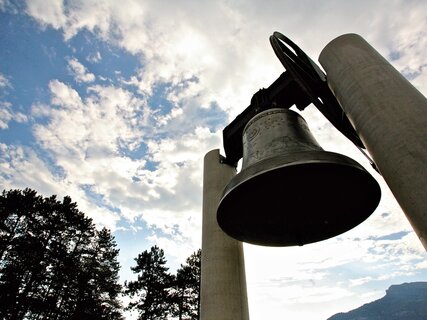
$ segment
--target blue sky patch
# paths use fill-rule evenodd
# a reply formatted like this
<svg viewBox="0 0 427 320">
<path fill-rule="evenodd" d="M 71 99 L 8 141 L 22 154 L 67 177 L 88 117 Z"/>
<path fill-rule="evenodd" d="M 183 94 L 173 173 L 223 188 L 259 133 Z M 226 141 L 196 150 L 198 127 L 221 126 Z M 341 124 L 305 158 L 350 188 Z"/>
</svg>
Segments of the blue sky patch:
<svg viewBox="0 0 427 320">
<path fill-rule="evenodd" d="M 402 238 L 411 232 L 409 231 L 402 231 L 394 233 L 379 237 L 376 237 L 375 240 L 398 240 Z"/>
</svg>

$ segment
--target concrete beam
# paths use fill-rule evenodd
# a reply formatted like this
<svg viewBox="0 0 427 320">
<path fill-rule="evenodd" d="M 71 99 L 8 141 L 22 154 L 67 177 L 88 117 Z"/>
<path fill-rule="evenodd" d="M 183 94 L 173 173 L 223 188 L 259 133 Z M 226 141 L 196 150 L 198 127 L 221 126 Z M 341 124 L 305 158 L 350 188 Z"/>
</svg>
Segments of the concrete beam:
<svg viewBox="0 0 427 320">
<path fill-rule="evenodd" d="M 231 178 L 237 173 L 233 167 L 221 163 L 221 157 L 217 148 L 206 154 L 204 160 L 203 199 L 202 253 L 201 276 L 201 297 L 200 320 L 249 320 L 244 260 L 242 243 L 231 238 L 224 233 L 217 224 L 216 215 L 217 207 L 224 188 Z"/>
<path fill-rule="evenodd" d="M 427 249 L 427 99 L 383 57 L 360 36 L 353 34 L 348 34 L 339 37 L 330 42 L 323 50 L 320 55 L 319 60 L 326 72 L 328 84 L 371 155 L 375 163 L 410 222 L 425 248 Z"/>
</svg>

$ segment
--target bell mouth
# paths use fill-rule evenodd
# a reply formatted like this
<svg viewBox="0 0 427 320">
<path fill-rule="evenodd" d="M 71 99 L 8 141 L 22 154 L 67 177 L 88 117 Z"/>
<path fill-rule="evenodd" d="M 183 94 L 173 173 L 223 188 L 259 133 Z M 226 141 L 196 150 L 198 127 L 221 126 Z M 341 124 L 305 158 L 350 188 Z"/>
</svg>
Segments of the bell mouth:
<svg viewBox="0 0 427 320">
<path fill-rule="evenodd" d="M 336 236 L 353 228 L 365 220 L 374 212 L 380 201 L 381 191 L 377 182 L 364 168 L 355 161 L 343 155 L 324 151 L 304 151 L 265 159 L 244 169 L 231 180 L 225 189 L 217 210 L 217 221 L 222 230 L 230 236 L 240 241 L 267 246 L 291 246 L 308 244 Z"/>
</svg>

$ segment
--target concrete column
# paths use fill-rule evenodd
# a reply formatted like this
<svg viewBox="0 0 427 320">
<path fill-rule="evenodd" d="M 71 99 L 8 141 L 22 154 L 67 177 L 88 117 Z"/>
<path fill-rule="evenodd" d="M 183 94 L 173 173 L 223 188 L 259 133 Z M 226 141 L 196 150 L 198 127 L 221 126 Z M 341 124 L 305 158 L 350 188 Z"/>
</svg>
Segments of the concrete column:
<svg viewBox="0 0 427 320">
<path fill-rule="evenodd" d="M 427 99 L 417 90 L 373 48 L 360 36 L 353 34 L 348 34 L 339 37 L 330 42 L 321 52 L 319 60 L 327 74 L 328 84 L 364 143 L 381 173 L 420 239 L 423 245 L 427 250 Z"/>
<path fill-rule="evenodd" d="M 217 224 L 216 215 L 217 208 L 223 189 L 236 172 L 234 168 L 220 162 L 221 158 L 219 150 L 215 149 L 206 154 L 204 160 L 203 199 L 202 253 L 201 274 L 201 293 L 200 320 L 249 320 L 243 250 L 242 243 L 235 240 L 226 235 Z"/>
</svg>

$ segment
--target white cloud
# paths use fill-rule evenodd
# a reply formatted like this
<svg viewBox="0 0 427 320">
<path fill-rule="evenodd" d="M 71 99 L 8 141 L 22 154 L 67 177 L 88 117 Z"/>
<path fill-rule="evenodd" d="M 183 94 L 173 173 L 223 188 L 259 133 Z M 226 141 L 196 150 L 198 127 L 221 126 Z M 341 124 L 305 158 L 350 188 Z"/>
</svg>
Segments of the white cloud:
<svg viewBox="0 0 427 320">
<path fill-rule="evenodd" d="M 64 8 L 63 1 L 56 1 L 54 0 L 50 1 L 36 0 L 34 1 L 28 1 L 26 10 L 29 15 L 36 19 L 40 23 L 45 26 L 51 26 L 56 29 L 63 27 L 67 19 L 64 12 Z"/>
<path fill-rule="evenodd" d="M 370 276 L 368 276 L 364 277 L 355 279 L 351 279 L 349 280 L 350 284 L 350 287 L 363 285 L 373 280 L 374 279 Z"/>
<path fill-rule="evenodd" d="M 0 102 L 0 129 L 6 129 L 8 128 L 8 124 L 13 118 L 13 116 L 10 110 L 11 104 L 6 102 Z"/>
<path fill-rule="evenodd" d="M 233 117 L 248 104 L 251 96 L 258 88 L 268 85 L 282 72 L 282 68 L 269 47 L 268 36 L 276 29 L 283 32 L 292 38 L 315 59 L 327 42 L 338 35 L 348 32 L 358 33 L 370 40 L 387 57 L 396 47 L 417 57 L 410 65 L 411 70 L 418 70 L 422 63 L 422 41 L 426 24 L 426 4 L 418 2 L 382 1 L 373 2 L 361 1 L 354 3 L 331 1 L 319 5 L 312 2 L 308 10 L 307 4 L 288 2 L 267 5 L 251 1 L 242 3 L 219 2 L 205 2 L 183 1 L 178 4 L 160 1 L 144 2 L 126 0 L 121 2 L 111 1 L 98 2 L 92 1 L 73 2 L 67 8 L 67 12 L 57 4 L 47 11 L 28 9 L 31 15 L 43 23 L 62 28 L 67 40 L 83 29 L 91 30 L 105 40 L 120 46 L 132 53 L 142 55 L 144 68 L 133 80 L 143 92 L 150 93 L 154 84 L 158 82 L 178 83 L 185 79 L 196 77 L 200 80 L 199 93 L 204 102 L 215 101 Z M 310 16 L 310 26 L 305 28 L 300 20 L 308 11 L 317 13 Z M 38 7 L 37 2 L 29 1 L 29 8 Z M 347 19 L 351 11 L 353 20 Z"/>
<path fill-rule="evenodd" d="M 68 58 L 68 68 L 71 73 L 74 77 L 77 82 L 93 82 L 96 78 L 94 74 L 89 72 L 85 66 L 81 64 L 78 60 L 74 58 L 70 58 L 69 60 Z"/>
<path fill-rule="evenodd" d="M 33 106 L 33 111 L 37 113 L 49 114 L 51 119 L 48 126 L 35 125 L 35 134 L 40 141 L 47 149 L 57 153 L 74 150 L 82 158 L 97 157 L 100 152 L 109 155 L 118 152 L 121 147 L 132 149 L 136 140 L 141 138 L 141 130 L 145 125 L 144 120 L 146 109 L 144 101 L 136 98 L 129 92 L 119 88 L 95 86 L 89 88 L 90 95 L 83 101 L 79 94 L 70 86 L 57 80 L 52 80 L 49 85 L 52 95 L 51 101 L 52 105 L 51 109 L 47 110 L 46 106 L 41 107 L 37 105 Z"/>
<path fill-rule="evenodd" d="M 31 107 L 31 115 L 35 118 L 42 117 L 46 117 L 50 116 L 51 112 L 51 108 L 49 105 L 41 103 L 35 102 Z"/>
<path fill-rule="evenodd" d="M 93 63 L 97 63 L 101 62 L 102 58 L 101 54 L 98 50 L 96 53 L 90 55 L 86 58 L 87 60 L 88 61 Z"/>
<path fill-rule="evenodd" d="M 101 195 L 105 204 L 121 212 L 122 216 L 131 221 L 141 216 L 149 225 L 167 232 L 179 224 L 179 234 L 185 234 L 186 239 L 197 246 L 200 223 L 199 205 L 202 174 L 201 169 L 202 158 L 205 152 L 219 145 L 219 132 L 213 133 L 207 128 L 198 127 L 188 133 L 175 138 L 158 139 L 153 130 L 155 120 L 147 109 L 146 102 L 136 97 L 128 91 L 114 87 L 93 86 L 89 88 L 88 95 L 84 100 L 71 86 L 54 79 L 49 86 L 52 95 L 51 106 L 37 104 L 33 106 L 33 115 L 47 117 L 49 121 L 44 125 L 34 125 L 34 134 L 37 140 L 54 159 L 56 164 L 62 169 L 68 182 L 78 189 L 90 185 L 92 192 Z M 147 149 L 145 159 L 131 156 L 140 146 L 144 139 Z M 147 167 L 147 160 L 155 163 L 154 168 Z"/>
<path fill-rule="evenodd" d="M 0 107 L 1 107 L 5 108 L 0 111 L 0 128 L 3 129 L 9 128 L 7 122 L 12 120 L 17 122 L 20 123 L 24 123 L 28 121 L 28 117 L 24 114 L 20 112 L 12 112 L 9 107 L 10 106 L 6 103 L 0 103 Z"/>
<path fill-rule="evenodd" d="M 16 3 L 10 0 L 0 0 L 0 9 L 1 11 L 5 11 L 15 13 L 19 13 L 19 9 L 17 7 Z"/>
<path fill-rule="evenodd" d="M 19 146 L 9 146 L 5 144 L 0 144 L 0 183 L 3 189 L 19 189 L 30 188 L 35 190 L 44 196 L 58 195 L 58 200 L 67 195 L 71 197 L 73 201 L 78 203 L 78 209 L 84 212 L 93 219 L 98 226 L 103 226 L 113 229 L 117 223 L 118 217 L 108 210 L 99 206 L 91 201 L 78 186 L 74 184 L 64 176 L 62 171 L 58 169 L 56 173 L 46 165 L 46 160 L 41 158 L 36 152 L 27 147 Z"/>
<path fill-rule="evenodd" d="M 145 160 L 133 160 L 121 154 L 121 147 L 131 149 L 133 144 L 140 136 L 140 130 L 134 129 L 131 123 L 140 121 L 137 117 L 137 112 L 143 112 L 143 103 L 121 89 L 110 87 L 103 88 L 96 86 L 91 88 L 91 94 L 84 102 L 74 89 L 64 83 L 54 80 L 49 85 L 52 95 L 52 106 L 40 105 L 33 105 L 33 111 L 35 115 L 42 115 L 49 118 L 47 125 L 34 125 L 34 134 L 37 140 L 54 159 L 57 165 L 63 170 L 68 182 L 79 190 L 84 186 L 94 186 L 92 191 L 103 196 L 107 193 L 113 198 L 118 189 L 125 192 L 127 183 L 132 183 L 132 177 L 144 164 Z M 104 205 L 119 205 L 106 196 Z M 117 214 L 104 209 L 103 213 L 108 212 L 117 221 Z"/>
<path fill-rule="evenodd" d="M 8 125 L 10 121 L 15 121 L 19 123 L 23 123 L 28 121 L 28 117 L 23 113 L 15 110 L 10 102 L 4 100 L 0 100 L 0 129 L 6 129 L 10 126 Z M 13 88 L 12 84 L 8 78 L 8 77 L 1 73 L 0 74 L 0 99 L 4 98 L 7 95 L 9 90 Z"/>
<path fill-rule="evenodd" d="M 12 188 L 11 181 L 13 181 L 13 187 L 20 188 L 30 187 L 35 189 L 44 194 L 48 194 L 55 190 L 56 184 L 55 179 L 43 161 L 37 156 L 35 152 L 27 148 L 18 146 L 9 146 L 5 144 L 0 144 L 1 152 L 1 172 L 2 186 L 5 188 Z"/>
<path fill-rule="evenodd" d="M 427 269 L 427 261 L 423 261 L 419 263 L 416 265 L 417 270 L 418 269 Z"/>
<path fill-rule="evenodd" d="M 4 74 L 0 73 L 0 88 L 3 89 L 7 88 L 11 88 L 12 86 L 10 82 L 6 76 Z"/>
</svg>

